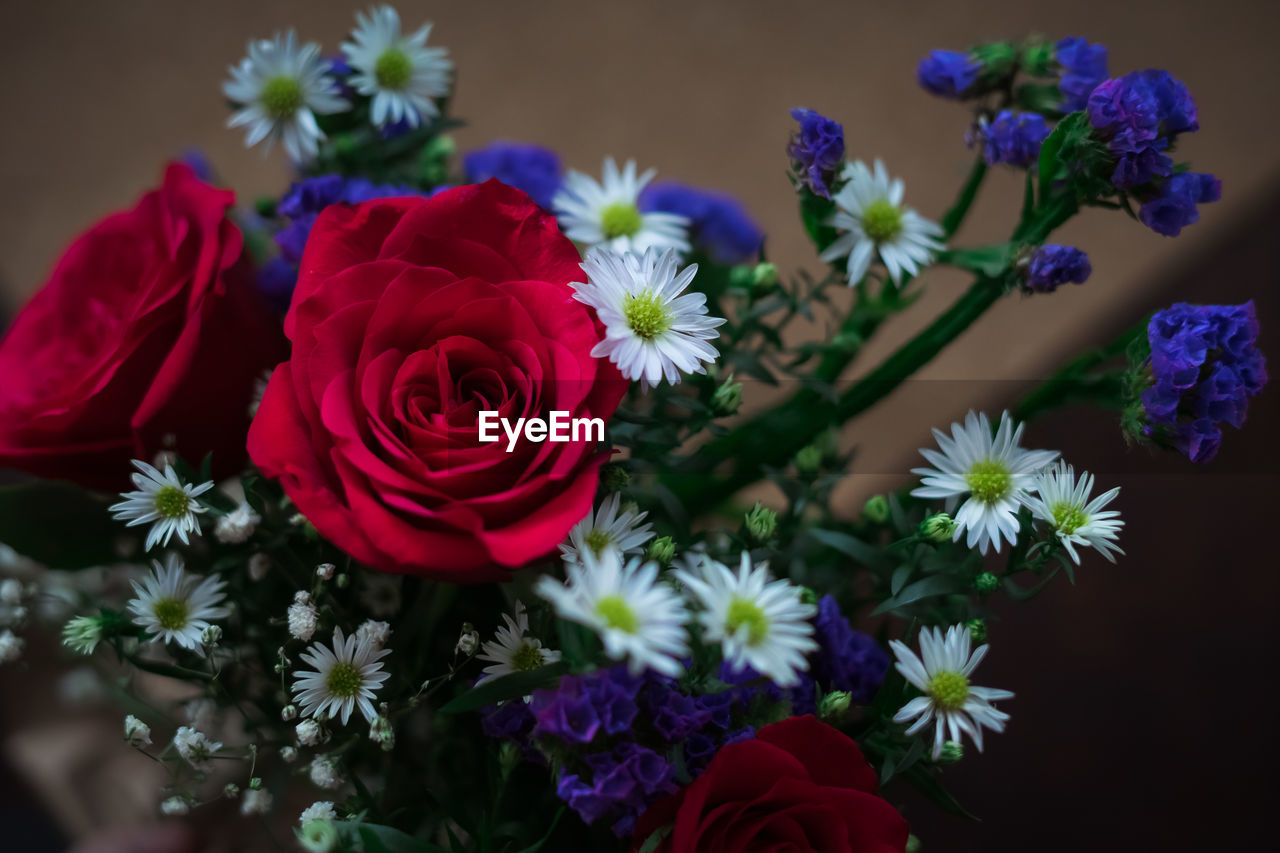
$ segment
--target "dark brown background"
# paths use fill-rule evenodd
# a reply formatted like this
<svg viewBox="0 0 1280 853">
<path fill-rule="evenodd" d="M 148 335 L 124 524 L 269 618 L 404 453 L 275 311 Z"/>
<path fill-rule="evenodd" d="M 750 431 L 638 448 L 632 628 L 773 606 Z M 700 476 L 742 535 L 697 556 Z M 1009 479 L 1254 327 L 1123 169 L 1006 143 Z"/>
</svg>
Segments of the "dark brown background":
<svg viewBox="0 0 1280 853">
<path fill-rule="evenodd" d="M 780 149 L 790 130 L 787 107 L 808 105 L 844 121 L 851 157 L 883 156 L 923 215 L 938 216 L 968 167 L 962 108 L 923 95 L 914 84 L 914 64 L 926 50 L 1031 33 L 1084 35 L 1109 45 L 1112 72 L 1166 66 L 1186 82 L 1198 100 L 1202 130 L 1179 147 L 1200 168 L 1223 176 L 1224 198 L 1178 240 L 1166 240 L 1116 215 L 1090 210 L 1058 235 L 1089 250 L 1096 271 L 1088 285 L 1036 300 L 1008 299 L 909 386 L 847 432 L 863 449 L 842 496 L 851 508 L 872 491 L 900 484 L 928 430 L 973 406 L 997 408 L 1078 347 L 1104 341 L 1143 313 L 1170 301 L 1258 301 L 1267 349 L 1278 353 L 1275 251 L 1280 79 L 1274 69 L 1278 14 L 1268 2 L 991 2 L 987 3 L 473 2 L 399 4 L 406 23 L 434 19 L 433 43 L 448 45 L 459 68 L 455 111 L 470 123 L 456 135 L 463 151 L 499 136 L 554 146 L 570 166 L 595 173 L 604 154 L 635 158 L 666 176 L 734 191 L 767 228 L 771 256 L 784 268 L 816 267 L 796 218 Z M 950 773 L 963 801 L 985 821 L 967 825 L 912 802 L 907 811 L 929 851 L 1239 850 L 1273 838 L 1268 808 L 1276 794 L 1274 605 L 1279 591 L 1270 514 L 1277 488 L 1276 397 L 1270 390 L 1255 403 L 1246 431 L 1228 436 L 1220 459 L 1202 468 L 1125 449 L 1108 415 L 1069 409 L 1033 427 L 1030 444 L 1061 448 L 1072 461 L 1121 486 L 1128 555 L 1117 568 L 1089 559 L 1074 589 L 1063 584 L 1032 604 L 1005 609 L 983 682 L 1017 691 L 1010 730 Z M 351 25 L 355 2 L 15 2 L 8 0 L 0 27 L 0 188 L 0 305 L 12 310 L 36 288 L 70 235 L 153 184 L 164 159 L 191 145 L 203 148 L 244 199 L 281 191 L 288 177 L 280 152 L 265 160 L 227 129 L 219 84 L 249 38 L 291 25 L 333 51 Z M 114 719 L 101 731 L 49 721 L 16 729 L 16 720 L 46 717 L 53 688 L 11 671 L 0 673 L 4 747 L 72 834 L 135 819 L 151 807 L 148 793 L 112 783 L 139 770 L 134 756 L 119 756 Z M 964 281 L 948 272 L 932 272 L 921 304 L 889 325 L 856 368 L 864 370 L 953 299 Z M 993 174 L 960 241 L 998 240 L 1007 232 L 1019 189 L 1015 174 Z M 85 755 L 104 737 L 110 757 Z"/>
</svg>

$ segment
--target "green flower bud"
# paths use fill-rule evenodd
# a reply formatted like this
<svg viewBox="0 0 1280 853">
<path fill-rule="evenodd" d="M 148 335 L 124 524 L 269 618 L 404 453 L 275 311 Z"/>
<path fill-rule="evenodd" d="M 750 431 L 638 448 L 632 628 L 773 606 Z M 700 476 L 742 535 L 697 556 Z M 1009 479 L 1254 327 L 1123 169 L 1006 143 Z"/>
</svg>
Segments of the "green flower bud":
<svg viewBox="0 0 1280 853">
<path fill-rule="evenodd" d="M 938 513 L 928 517 L 919 525 L 918 533 L 923 539 L 936 543 L 942 543 L 951 540 L 955 530 L 956 524 L 947 513 Z"/>
<path fill-rule="evenodd" d="M 803 478 L 810 479 L 815 478 L 821 470 L 823 458 L 823 452 L 821 448 L 815 445 L 810 445 L 803 448 L 796 454 L 794 461 L 798 472 Z"/>
<path fill-rule="evenodd" d="M 856 353 L 862 345 L 864 341 L 863 337 L 855 332 L 851 331 L 845 331 L 837 334 L 830 342 L 830 346 L 841 353 L 850 354 Z"/>
<path fill-rule="evenodd" d="M 987 638 L 988 634 L 985 620 L 976 618 L 969 620 L 965 623 L 970 632 L 971 640 L 976 643 L 983 643 Z"/>
<path fill-rule="evenodd" d="M 890 507 L 888 499 L 883 495 L 874 495 L 866 501 L 863 510 L 863 515 L 866 520 L 874 524 L 883 524 L 890 518 Z"/>
<path fill-rule="evenodd" d="M 62 639 L 63 645 L 81 655 L 91 655 L 103 637 L 102 622 L 98 617 L 78 616 L 67 622 L 62 631 Z"/>
<path fill-rule="evenodd" d="M 236 783 L 227 783 L 224 787 L 223 792 L 223 796 L 228 799 L 235 799 L 240 795 L 241 789 Z"/>
<path fill-rule="evenodd" d="M 919 853 L 922 847 L 922 843 L 918 837 L 914 835 L 909 835 L 907 842 L 904 849 L 905 853 Z"/>
<path fill-rule="evenodd" d="M 803 585 L 800 589 L 800 599 L 801 603 L 811 605 L 818 605 L 819 597 L 814 590 Z"/>
<path fill-rule="evenodd" d="M 395 748 L 395 734 L 393 726 L 384 715 L 378 714 L 370 724 L 369 740 L 380 744 L 383 750 L 388 752 Z"/>
<path fill-rule="evenodd" d="M 980 60 L 983 65 L 982 77 L 985 81 L 994 82 L 1008 75 L 1014 70 L 1019 54 L 1018 48 L 1014 44 L 1007 42 L 994 42 L 977 46 L 971 51 L 974 57 Z"/>
<path fill-rule="evenodd" d="M 260 790 L 262 786 L 262 779 L 259 777 L 252 777 L 249 781 L 249 786 L 248 786 L 250 790 Z"/>
<path fill-rule="evenodd" d="M 669 565 L 674 558 L 676 549 L 673 539 L 668 536 L 662 536 L 652 541 L 649 545 L 647 551 L 647 559 L 656 562 L 665 567 Z"/>
<path fill-rule="evenodd" d="M 731 373 L 713 392 L 710 403 L 710 407 L 713 414 L 718 417 L 727 417 L 737 413 L 741 405 L 743 387 L 741 383 L 733 381 L 733 377 Z"/>
<path fill-rule="evenodd" d="M 753 283 L 754 277 L 754 268 L 746 265 L 739 265 L 730 269 L 729 274 L 729 283 L 731 287 L 743 289 L 749 289 Z"/>
<path fill-rule="evenodd" d="M 504 741 L 499 748 L 499 753 L 498 757 L 501 774 L 503 779 L 507 779 L 519 764 L 522 758 L 519 748 L 514 742 L 508 741 Z"/>
<path fill-rule="evenodd" d="M 334 853 L 338 848 L 339 839 L 337 830 L 329 820 L 311 820 L 304 824 L 295 833 L 302 847 L 309 853 Z"/>
<path fill-rule="evenodd" d="M 958 742 L 948 740 L 944 743 L 936 763 L 943 764 L 953 764 L 961 760 L 963 756 L 963 745 Z"/>
<path fill-rule="evenodd" d="M 1040 77 L 1049 76 L 1054 62 L 1055 49 L 1053 44 L 1046 42 L 1033 42 L 1023 46 L 1021 58 L 1021 63 L 1029 75 Z"/>
<path fill-rule="evenodd" d="M 201 644 L 206 647 L 212 647 L 217 645 L 221 640 L 223 636 L 223 632 L 221 627 L 217 625 L 208 625 L 201 634 Z"/>
<path fill-rule="evenodd" d="M 456 144 L 452 137 L 442 135 L 434 138 L 422 149 L 418 164 L 420 177 L 423 182 L 433 186 L 445 183 L 449 176 L 449 162 L 456 151 Z"/>
<path fill-rule="evenodd" d="M 997 589 L 1000 584 L 1000 580 L 996 575 L 990 572 L 982 572 L 975 578 L 974 583 L 975 588 L 981 593 L 989 593 Z"/>
<path fill-rule="evenodd" d="M 758 502 L 745 516 L 745 525 L 748 536 L 754 545 L 762 545 L 772 538 L 776 532 L 777 524 L 777 516 L 775 512 Z"/>
<path fill-rule="evenodd" d="M 754 288 L 761 290 L 765 290 L 773 287 L 778 281 L 778 271 L 775 264 L 768 262 L 763 262 L 756 265 L 752 272 L 752 284 Z"/>
<path fill-rule="evenodd" d="M 818 710 L 819 717 L 825 720 L 837 719 L 845 714 L 849 709 L 852 703 L 852 697 L 849 692 L 841 691 L 834 691 L 822 697 L 819 703 Z"/>
<path fill-rule="evenodd" d="M 629 472 L 619 464 L 610 463 L 602 466 L 600 473 L 600 481 L 606 491 L 611 492 L 621 491 L 629 485 L 631 478 Z"/>
</svg>

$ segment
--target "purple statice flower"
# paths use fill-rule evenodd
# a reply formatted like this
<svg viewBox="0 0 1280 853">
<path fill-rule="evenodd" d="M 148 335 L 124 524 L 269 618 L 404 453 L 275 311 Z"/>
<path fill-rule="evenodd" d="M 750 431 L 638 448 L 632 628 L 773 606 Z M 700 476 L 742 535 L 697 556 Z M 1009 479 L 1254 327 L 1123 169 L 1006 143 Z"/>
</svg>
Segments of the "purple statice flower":
<svg viewBox="0 0 1280 853">
<path fill-rule="evenodd" d="M 832 596 L 826 595 L 820 600 L 818 613 L 814 620 L 815 634 L 819 649 L 812 658 L 812 675 L 826 691 L 848 691 L 856 704 L 867 704 L 873 699 L 883 680 L 889 665 L 889 656 L 872 637 L 852 628 Z"/>
<path fill-rule="evenodd" d="M 682 215 L 690 221 L 689 228 L 692 242 L 714 261 L 723 264 L 743 263 L 757 256 L 764 239 L 763 231 L 752 219 L 740 202 L 731 195 L 695 188 L 671 180 L 652 184 L 644 190 L 639 200 L 639 209 L 643 212 L 658 211 Z"/>
<path fill-rule="evenodd" d="M 1084 37 L 1066 37 L 1055 43 L 1055 59 L 1062 70 L 1058 88 L 1063 98 L 1061 108 L 1063 112 L 1072 112 L 1085 109 L 1090 94 L 1107 76 L 1107 48 L 1100 44 L 1090 44 Z"/>
<path fill-rule="evenodd" d="M 327 206 L 338 203 L 359 203 L 379 198 L 423 195 L 416 188 L 400 185 L 380 185 L 363 178 L 347 178 L 337 174 L 329 174 L 295 182 L 277 205 L 277 214 L 291 221 L 276 235 L 275 239 L 283 257 L 296 264 L 300 261 L 307 238 L 318 214 Z"/>
<path fill-rule="evenodd" d="M 727 732 L 718 732 L 711 730 L 696 733 L 686 740 L 683 746 L 686 771 L 695 779 L 704 770 L 719 749 L 730 744 L 753 738 L 756 730 L 750 725 Z"/>
<path fill-rule="evenodd" d="M 1117 162 L 1111 180 L 1116 189 L 1128 190 L 1172 174 L 1172 161 L 1165 153 L 1173 139 L 1181 133 L 1198 129 L 1197 111 L 1193 99 L 1184 85 L 1166 71 L 1146 70 L 1107 80 L 1097 86 L 1088 97 L 1086 108 L 1088 119 L 1097 136 L 1105 142 Z"/>
<path fill-rule="evenodd" d="M 1221 422 L 1240 428 L 1246 418 L 1248 399 L 1260 392 L 1267 380 L 1264 358 L 1256 346 L 1258 327 L 1253 301 L 1235 306 L 1208 306 L 1179 303 L 1155 314 L 1148 324 L 1149 362 L 1153 383 L 1140 396 L 1147 420 L 1146 434 L 1165 433 L 1178 450 L 1195 462 L 1207 462 L 1216 454 L 1221 438 Z"/>
<path fill-rule="evenodd" d="M 211 163 L 206 155 L 200 148 L 190 147 L 183 150 L 178 159 L 190 168 L 200 180 L 208 183 L 214 181 L 214 170 Z"/>
<path fill-rule="evenodd" d="M 484 148 L 468 153 L 463 160 L 464 171 L 469 182 L 478 183 L 494 178 L 503 183 L 523 191 L 544 209 L 551 210 L 553 197 L 561 185 L 563 169 L 559 157 L 551 150 L 530 144 L 497 141 Z"/>
<path fill-rule="evenodd" d="M 631 833 L 637 816 L 649 805 L 660 797 L 677 791 L 674 768 L 662 756 L 652 750 L 628 741 L 607 752 L 596 753 L 583 756 L 590 774 L 578 774 L 562 771 L 557 786 L 557 795 L 579 814 L 588 825 L 608 819 L 615 836 L 624 837 Z"/>
<path fill-rule="evenodd" d="M 508 739 L 525 742 L 536 724 L 536 720 L 527 702 L 517 700 L 487 707 L 482 710 L 481 724 L 483 732 L 489 737 L 497 739 Z"/>
<path fill-rule="evenodd" d="M 646 717 L 660 735 L 669 742 L 680 742 L 707 724 L 711 719 L 712 711 L 697 700 L 680 692 L 671 681 L 664 679 L 653 681 L 646 685 L 640 695 L 640 706 Z"/>
<path fill-rule="evenodd" d="M 569 744 L 589 744 L 598 734 L 617 735 L 628 732 L 638 711 L 636 697 L 644 683 L 642 677 L 630 675 L 624 665 L 579 676 L 566 676 L 554 687 L 534 691 L 529 708 L 536 720 L 535 737 L 553 736 Z"/>
<path fill-rule="evenodd" d="M 1047 244 L 1040 247 L 1031 255 L 1026 270 L 1026 284 L 1029 289 L 1036 292 L 1049 293 L 1066 283 L 1083 284 L 1091 274 L 1091 265 L 1085 252 L 1075 247 L 1062 245 Z"/>
<path fill-rule="evenodd" d="M 983 144 L 984 158 L 989 165 L 1006 164 L 1024 168 L 1037 161 L 1042 143 L 1051 131 L 1039 113 L 1021 113 L 1003 109 L 994 119 L 979 125 L 978 134 Z"/>
<path fill-rule="evenodd" d="M 257 270 L 256 280 L 257 288 L 271 307 L 280 314 L 287 313 L 298 276 L 297 264 L 279 256 L 270 259 Z"/>
<path fill-rule="evenodd" d="M 807 673 L 798 673 L 799 682 L 792 687 L 784 689 L 749 666 L 737 670 L 728 662 L 722 662 L 719 672 L 719 679 L 726 684 L 733 686 L 735 698 L 745 707 L 757 698 L 776 703 L 790 703 L 790 716 L 798 716 L 817 712 L 816 688 L 813 680 Z"/>
<path fill-rule="evenodd" d="M 942 97 L 963 98 L 977 80 L 984 67 L 981 61 L 967 53 L 945 50 L 933 50 L 920 61 L 917 70 L 917 78 L 920 85 L 929 92 Z"/>
<path fill-rule="evenodd" d="M 788 155 L 800 165 L 799 172 L 812 192 L 824 198 L 830 198 L 830 192 L 826 182 L 832 178 L 835 171 L 843 165 L 845 150 L 844 134 L 842 125 L 812 110 L 804 108 L 794 108 L 790 111 L 791 117 L 800 123 L 798 134 L 793 137 L 787 148 Z"/>
<path fill-rule="evenodd" d="M 1146 198 L 1139 211 L 1139 219 L 1151 229 L 1165 236 L 1177 236 L 1183 227 L 1195 223 L 1199 218 L 1198 204 L 1219 201 L 1221 194 L 1221 181 L 1213 175 L 1200 173 L 1178 173 L 1159 184 L 1158 192 Z"/>
</svg>

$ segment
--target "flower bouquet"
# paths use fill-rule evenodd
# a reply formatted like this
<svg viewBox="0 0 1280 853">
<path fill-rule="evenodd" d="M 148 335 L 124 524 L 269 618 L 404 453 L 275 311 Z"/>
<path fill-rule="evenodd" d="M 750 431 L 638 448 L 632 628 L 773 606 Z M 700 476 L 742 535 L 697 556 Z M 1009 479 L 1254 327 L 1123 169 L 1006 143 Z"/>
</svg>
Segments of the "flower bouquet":
<svg viewBox="0 0 1280 853">
<path fill-rule="evenodd" d="M 1174 160 L 1178 138 L 1199 128 L 1191 93 L 1165 70 L 1109 76 L 1106 49 L 1081 38 L 992 43 L 927 55 L 917 71 L 925 91 L 969 105 L 974 164 L 953 205 L 934 220 L 914 210 L 882 160 L 849 159 L 840 123 L 797 107 L 793 137 L 777 146 L 823 274 L 785 276 L 767 259 L 762 231 L 732 195 L 659 180 L 630 160 L 566 174 L 553 151 L 505 141 L 456 157 L 449 53 L 384 5 L 358 15 L 349 39 L 331 54 L 289 32 L 251 43 L 223 89 L 247 145 L 283 146 L 297 171 L 285 194 L 240 207 L 199 156 L 167 165 L 160 186 L 78 237 L 0 343 L 0 464 L 31 476 L 0 491 L 0 534 L 7 577 L 0 586 L 0 662 L 18 662 L 37 599 L 59 599 L 64 646 L 109 673 L 125 704 L 123 740 L 165 771 L 156 809 L 177 816 L 230 800 L 241 814 L 291 826 L 301 848 L 313 851 L 532 853 L 536 851 L 906 851 L 920 846 L 900 808 L 909 787 L 963 815 L 943 771 L 1007 725 L 1013 693 L 985 685 L 980 669 L 993 599 L 1026 600 L 1089 561 L 1122 555 L 1116 490 L 1051 451 L 1023 446 L 1023 423 L 1070 399 L 1112 409 L 1128 441 L 1206 461 L 1267 380 L 1252 305 L 1175 305 L 1152 313 L 1107 347 L 1083 354 L 1003 414 L 972 412 L 934 435 L 901 489 L 844 514 L 831 501 L 852 457 L 837 431 L 884 399 L 1001 299 L 1014 293 L 1037 300 L 1092 273 L 1083 250 L 1047 242 L 1081 208 L 1107 208 L 1123 225 L 1175 236 L 1221 193 L 1218 180 Z M 855 381 L 842 378 L 880 326 L 919 297 L 932 264 L 965 270 L 973 281 L 938 318 Z M 1005 243 L 971 246 L 953 241 L 990 169 L 1025 172 L 1025 192 Z M 816 318 L 836 331 L 815 341 L 801 329 Z M 769 501 L 741 498 L 761 482 L 773 485 Z"/>
</svg>

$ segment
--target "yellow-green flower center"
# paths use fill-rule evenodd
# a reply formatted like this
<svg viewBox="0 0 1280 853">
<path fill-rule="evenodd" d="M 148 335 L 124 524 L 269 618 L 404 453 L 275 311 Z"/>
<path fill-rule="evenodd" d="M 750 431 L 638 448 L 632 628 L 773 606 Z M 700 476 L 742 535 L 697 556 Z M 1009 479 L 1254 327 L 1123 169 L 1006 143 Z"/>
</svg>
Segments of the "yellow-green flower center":
<svg viewBox="0 0 1280 853">
<path fill-rule="evenodd" d="M 602 556 L 605 551 L 613 544 L 613 536 L 608 532 L 597 528 L 593 528 L 588 532 L 584 538 L 584 543 L 597 557 Z"/>
<path fill-rule="evenodd" d="M 374 75 L 379 86 L 384 89 L 395 90 L 402 89 L 410 80 L 412 73 L 412 63 L 405 53 L 397 48 L 390 48 L 381 54 L 376 61 L 374 69 Z"/>
<path fill-rule="evenodd" d="M 526 643 L 521 646 L 511 657 L 511 666 L 518 671 L 528 671 L 537 669 L 544 664 L 544 657 L 542 651 L 538 648 Z"/>
<path fill-rule="evenodd" d="M 153 603 L 152 610 L 154 615 L 161 628 L 172 631 L 181 630 L 187 626 L 189 618 L 189 609 L 188 604 L 185 600 L 177 598 L 160 598 Z"/>
<path fill-rule="evenodd" d="M 343 699 L 357 697 L 364 682 L 360 671 L 353 663 L 340 661 L 333 665 L 325 681 L 326 688 L 332 696 Z"/>
<path fill-rule="evenodd" d="M 639 621 L 634 611 L 619 595 L 604 596 L 597 602 L 596 611 L 609 627 L 631 634 L 637 633 L 639 626 Z"/>
<path fill-rule="evenodd" d="M 726 626 L 731 633 L 737 633 L 744 625 L 747 630 L 747 641 L 749 645 L 756 645 L 768 638 L 770 623 L 768 618 L 761 607 L 753 601 L 739 597 L 732 600 L 727 610 L 726 617 Z"/>
<path fill-rule="evenodd" d="M 875 200 L 865 207 L 862 214 L 862 225 L 865 232 L 875 243 L 882 243 L 892 240 L 901 233 L 903 226 L 903 215 L 900 209 L 884 198 Z"/>
<path fill-rule="evenodd" d="M 671 316 L 662 299 L 647 289 L 640 294 L 628 296 L 623 307 L 623 315 L 628 327 L 635 335 L 643 340 L 652 340 L 668 330 L 671 326 Z"/>
<path fill-rule="evenodd" d="M 928 692 L 936 706 L 942 709 L 952 711 L 960 709 L 969 695 L 969 682 L 965 676 L 956 672 L 943 671 L 934 675 L 928 683 Z"/>
<path fill-rule="evenodd" d="M 1050 507 L 1056 529 L 1065 535 L 1070 535 L 1088 522 L 1088 517 L 1079 506 L 1066 502 L 1058 502 Z"/>
<path fill-rule="evenodd" d="M 1012 477 L 1004 462 L 992 459 L 985 459 L 973 464 L 964 478 L 973 495 L 984 503 L 992 503 L 1006 496 L 1012 486 Z"/>
<path fill-rule="evenodd" d="M 261 98 L 262 107 L 272 119 L 281 119 L 292 117 L 303 105 L 303 94 L 300 84 L 295 78 L 285 75 L 281 75 L 268 79 L 262 89 Z"/>
<path fill-rule="evenodd" d="M 643 224 L 643 218 L 634 203 L 624 202 L 617 202 L 604 208 L 601 214 L 601 226 L 606 239 L 614 239 L 620 237 L 630 237 L 639 232 Z"/>
<path fill-rule="evenodd" d="M 190 506 L 190 498 L 183 489 L 167 485 L 162 487 L 155 493 L 154 500 L 155 511 L 166 519 L 180 519 L 186 515 Z"/>
</svg>

